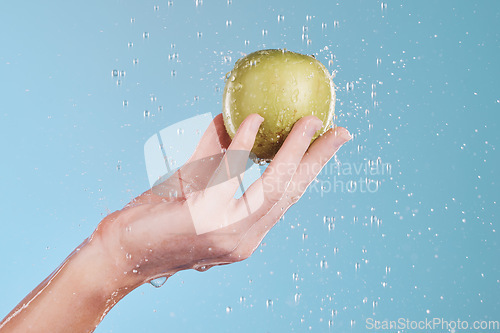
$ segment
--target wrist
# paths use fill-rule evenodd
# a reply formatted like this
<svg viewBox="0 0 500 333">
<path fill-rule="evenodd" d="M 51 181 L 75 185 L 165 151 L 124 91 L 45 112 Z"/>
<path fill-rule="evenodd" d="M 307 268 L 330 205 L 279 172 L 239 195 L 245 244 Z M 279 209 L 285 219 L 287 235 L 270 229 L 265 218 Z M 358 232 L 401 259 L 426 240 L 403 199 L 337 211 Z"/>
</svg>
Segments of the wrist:
<svg viewBox="0 0 500 333">
<path fill-rule="evenodd" d="M 99 260 L 98 264 L 101 268 L 106 282 L 103 286 L 107 291 L 130 291 L 141 285 L 161 276 L 173 275 L 178 269 L 173 268 L 170 256 L 161 255 L 158 249 L 166 244 L 159 244 L 158 237 L 159 229 L 150 225 L 151 220 L 163 224 L 162 211 L 157 205 L 142 204 L 134 207 L 127 207 L 119 211 L 114 212 L 103 219 L 89 241 L 89 252 Z M 165 236 L 159 241 L 168 243 L 168 233 L 161 232 Z"/>
<path fill-rule="evenodd" d="M 110 225 L 116 218 L 118 211 L 105 218 L 90 238 L 84 244 L 84 250 L 85 254 L 82 260 L 91 263 L 91 271 L 89 271 L 89 279 L 100 286 L 101 291 L 103 295 L 114 296 L 123 294 L 121 297 L 131 291 L 145 282 L 143 278 L 137 275 L 130 260 L 130 254 L 126 253 L 117 234 L 116 230 L 110 230 Z"/>
</svg>

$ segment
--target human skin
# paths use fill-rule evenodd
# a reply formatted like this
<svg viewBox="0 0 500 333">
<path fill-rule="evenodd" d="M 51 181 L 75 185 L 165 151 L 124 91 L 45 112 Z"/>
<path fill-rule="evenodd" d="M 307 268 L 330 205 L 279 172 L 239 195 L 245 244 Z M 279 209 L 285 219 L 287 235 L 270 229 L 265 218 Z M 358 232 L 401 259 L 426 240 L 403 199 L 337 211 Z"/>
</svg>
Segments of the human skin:
<svg viewBox="0 0 500 333">
<path fill-rule="evenodd" d="M 205 270 L 213 266 L 227 264 L 244 260 L 252 254 L 266 235 L 290 206 L 298 200 L 323 167 L 350 137 L 346 129 L 339 127 L 333 128 L 320 137 L 309 147 L 312 137 L 322 126 L 321 120 L 313 116 L 307 116 L 297 122 L 280 150 L 261 177 L 252 184 L 241 198 L 235 200 L 234 196 L 239 184 L 233 178 L 216 186 L 206 187 L 206 180 L 217 176 L 223 169 L 216 167 L 206 167 L 200 164 L 188 163 L 159 186 L 177 189 L 179 194 L 173 197 L 159 195 L 154 187 L 131 201 L 128 205 L 104 218 L 90 237 L 74 250 L 58 268 L 16 306 L 0 323 L 0 332 L 92 332 L 115 304 L 137 287 L 159 277 L 172 275 L 181 270 L 190 269 Z M 257 131 L 263 119 L 256 113 L 245 118 L 232 142 L 226 133 L 221 114 L 215 118 L 201 139 L 190 161 L 196 161 L 226 151 L 251 151 Z M 222 227 L 214 227 L 212 231 L 200 234 L 196 232 L 192 219 L 193 210 L 200 216 L 214 216 L 205 222 L 220 225 L 218 218 L 233 222 Z M 241 214 L 243 207 L 257 207 L 245 216 Z"/>
</svg>

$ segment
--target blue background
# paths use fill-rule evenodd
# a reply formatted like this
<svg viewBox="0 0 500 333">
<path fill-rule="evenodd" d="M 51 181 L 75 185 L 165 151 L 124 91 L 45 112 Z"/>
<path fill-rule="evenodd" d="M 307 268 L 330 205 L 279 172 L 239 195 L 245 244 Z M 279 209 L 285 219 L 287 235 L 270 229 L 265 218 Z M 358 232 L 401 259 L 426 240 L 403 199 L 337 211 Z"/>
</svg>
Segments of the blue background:
<svg viewBox="0 0 500 333">
<path fill-rule="evenodd" d="M 500 320 L 498 165 L 500 95 L 498 54 L 500 50 L 500 1 L 386 1 L 209 1 L 30 1 L 2 3 L 0 17 L 0 317 L 5 315 L 93 231 L 99 221 L 148 188 L 143 149 L 145 141 L 154 133 L 171 124 L 207 112 L 220 113 L 224 77 L 240 56 L 262 48 L 283 48 L 316 56 L 336 76 L 338 125 L 347 127 L 354 135 L 300 201 L 271 232 L 253 256 L 242 263 L 212 269 L 204 273 L 186 271 L 173 276 L 161 289 L 146 285 L 134 291 L 110 312 L 96 332 L 149 332 L 184 331 L 205 332 L 366 331 L 365 320 L 430 319 L 436 317 L 448 320 Z M 376 172 L 348 170 L 348 166 L 374 168 Z"/>
</svg>

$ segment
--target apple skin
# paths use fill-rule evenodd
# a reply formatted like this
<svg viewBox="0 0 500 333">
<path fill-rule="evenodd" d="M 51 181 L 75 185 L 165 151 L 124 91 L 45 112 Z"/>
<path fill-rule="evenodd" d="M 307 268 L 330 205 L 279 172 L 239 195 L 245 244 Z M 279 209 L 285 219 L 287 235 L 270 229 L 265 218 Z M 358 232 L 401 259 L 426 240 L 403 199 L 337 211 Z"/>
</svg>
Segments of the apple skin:
<svg viewBox="0 0 500 333">
<path fill-rule="evenodd" d="M 335 88 L 330 74 L 324 65 L 313 57 L 289 51 L 276 49 L 270 49 L 253 52 L 237 61 L 232 71 L 228 73 L 223 96 L 223 106 L 222 111 L 226 130 L 232 139 L 241 123 L 249 114 L 257 113 L 264 118 L 251 151 L 261 160 L 271 161 L 283 143 L 296 121 L 305 116 L 314 115 L 324 122 L 322 127 L 313 138 L 311 142 L 324 133 L 333 125 L 333 121 L 335 105 Z"/>
</svg>

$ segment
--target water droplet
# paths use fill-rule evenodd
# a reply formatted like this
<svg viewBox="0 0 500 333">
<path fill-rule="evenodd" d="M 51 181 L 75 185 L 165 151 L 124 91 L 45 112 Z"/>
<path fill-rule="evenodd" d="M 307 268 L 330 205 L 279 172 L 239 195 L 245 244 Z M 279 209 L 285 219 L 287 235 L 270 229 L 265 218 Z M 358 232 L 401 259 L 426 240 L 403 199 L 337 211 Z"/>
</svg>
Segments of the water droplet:
<svg viewBox="0 0 500 333">
<path fill-rule="evenodd" d="M 174 77 L 176 76 L 176 71 L 174 70 L 171 71 L 171 76 Z"/>
<path fill-rule="evenodd" d="M 269 299 L 266 301 L 266 307 L 268 308 L 273 306 L 273 300 Z"/>
<path fill-rule="evenodd" d="M 158 112 L 164 111 L 163 110 L 163 106 L 159 105 L 161 106 L 158 106 Z"/>
<path fill-rule="evenodd" d="M 133 42 L 128 42 L 128 48 L 132 48 L 134 46 Z"/>
<path fill-rule="evenodd" d="M 184 134 L 184 129 L 180 128 L 177 129 L 177 134 L 180 135 Z"/>
<path fill-rule="evenodd" d="M 308 21 L 312 20 L 313 17 L 310 15 L 306 15 L 306 21 Z"/>
<path fill-rule="evenodd" d="M 329 231 L 333 231 L 335 228 L 335 224 L 332 222 L 331 221 L 328 225 L 328 229 Z"/>
<path fill-rule="evenodd" d="M 284 15 L 278 15 L 277 19 L 278 21 L 279 22 L 285 21 L 283 20 L 285 19 Z"/>
<path fill-rule="evenodd" d="M 241 302 L 239 303 L 244 303 L 246 300 L 247 299 L 243 296 L 241 296 L 239 300 Z"/>
<path fill-rule="evenodd" d="M 143 39 L 145 39 L 149 38 L 149 32 L 143 32 Z"/>
<path fill-rule="evenodd" d="M 245 40 L 244 42 L 245 46 L 249 45 L 250 43 L 250 41 L 249 40 Z"/>
<path fill-rule="evenodd" d="M 377 57 L 376 62 L 377 67 L 381 64 L 382 60 L 383 59 L 378 58 Z"/>
<path fill-rule="evenodd" d="M 130 20 L 131 23 L 135 23 L 135 18 L 132 17 Z"/>
<path fill-rule="evenodd" d="M 354 87 L 354 83 L 352 82 L 347 82 L 346 85 L 346 90 L 348 91 L 352 91 Z"/>
<path fill-rule="evenodd" d="M 268 34 L 268 30 L 266 29 L 262 29 L 262 36 L 266 36 Z"/>
<path fill-rule="evenodd" d="M 154 5 L 154 11 L 159 11 L 160 8 L 159 5 Z"/>
<path fill-rule="evenodd" d="M 294 273 L 292 274 L 292 278 L 294 281 L 298 281 L 299 277 L 298 273 Z"/>
<path fill-rule="evenodd" d="M 200 272 L 204 272 L 211 268 L 212 267 L 214 266 L 212 265 L 202 265 L 200 266 L 195 266 L 194 269 Z"/>
<path fill-rule="evenodd" d="M 197 38 L 201 39 L 203 34 L 202 32 L 197 32 Z"/>
<path fill-rule="evenodd" d="M 167 277 L 162 277 L 155 279 L 151 281 L 150 280 L 150 284 L 156 288 L 158 288 L 164 285 L 167 280 Z"/>
<path fill-rule="evenodd" d="M 390 266 L 386 266 L 385 270 L 386 274 L 389 274 L 391 270 L 391 267 Z"/>
<path fill-rule="evenodd" d="M 129 101 L 125 100 L 123 102 L 123 107 L 127 107 L 128 106 L 128 102 Z"/>
<path fill-rule="evenodd" d="M 130 260 L 132 257 L 133 256 L 129 253 L 126 253 L 126 259 Z"/>
<path fill-rule="evenodd" d="M 144 118 L 149 117 L 150 113 L 148 110 L 144 110 L 144 117 L 146 117 Z"/>
<path fill-rule="evenodd" d="M 134 58 L 133 60 L 133 64 L 135 65 L 139 63 L 139 59 L 138 58 Z"/>
<path fill-rule="evenodd" d="M 232 310 L 232 308 L 228 306 L 226 308 L 226 313 L 230 313 Z"/>
<path fill-rule="evenodd" d="M 171 0 L 169 1 L 167 2 L 169 3 L 167 3 L 169 7 L 172 6 L 173 6 L 174 2 Z"/>
<path fill-rule="evenodd" d="M 356 262 L 355 265 L 355 270 L 358 271 L 360 267 L 360 263 Z"/>
<path fill-rule="evenodd" d="M 322 26 L 322 30 L 326 29 L 327 27 L 327 23 L 324 23 L 323 21 Z"/>
<path fill-rule="evenodd" d="M 118 74 L 118 70 L 114 69 L 111 73 L 112 77 L 116 77 L 120 74 Z"/>
<path fill-rule="evenodd" d="M 328 268 L 328 264 L 326 260 L 321 260 L 320 263 L 320 268 L 322 269 L 326 269 Z"/>
<path fill-rule="evenodd" d="M 334 20 L 333 24 L 334 26 L 334 28 L 338 28 L 339 26 L 339 21 L 338 20 Z"/>
<path fill-rule="evenodd" d="M 232 21 L 230 20 L 226 20 L 226 27 L 230 27 L 232 25 Z"/>
<path fill-rule="evenodd" d="M 352 180 L 350 180 L 347 185 L 347 190 L 351 193 L 355 192 L 357 187 L 357 185 L 356 181 Z"/>
<path fill-rule="evenodd" d="M 256 161 L 257 159 L 257 164 L 261 166 L 263 166 L 271 162 L 269 161 L 271 160 L 262 159 L 258 159 L 257 157 Z"/>
<path fill-rule="evenodd" d="M 333 253 L 336 254 L 337 254 L 339 250 L 336 246 L 333 250 Z"/>
<path fill-rule="evenodd" d="M 233 91 L 238 92 L 236 91 L 240 91 L 243 87 L 243 85 L 242 84 L 238 82 L 238 83 L 235 84 L 234 87 Z"/>
<path fill-rule="evenodd" d="M 298 303 L 299 303 L 301 295 L 300 293 L 296 293 L 294 297 L 296 305 Z"/>
<path fill-rule="evenodd" d="M 195 6 L 198 7 L 203 5 L 203 0 L 195 0 Z"/>
</svg>

